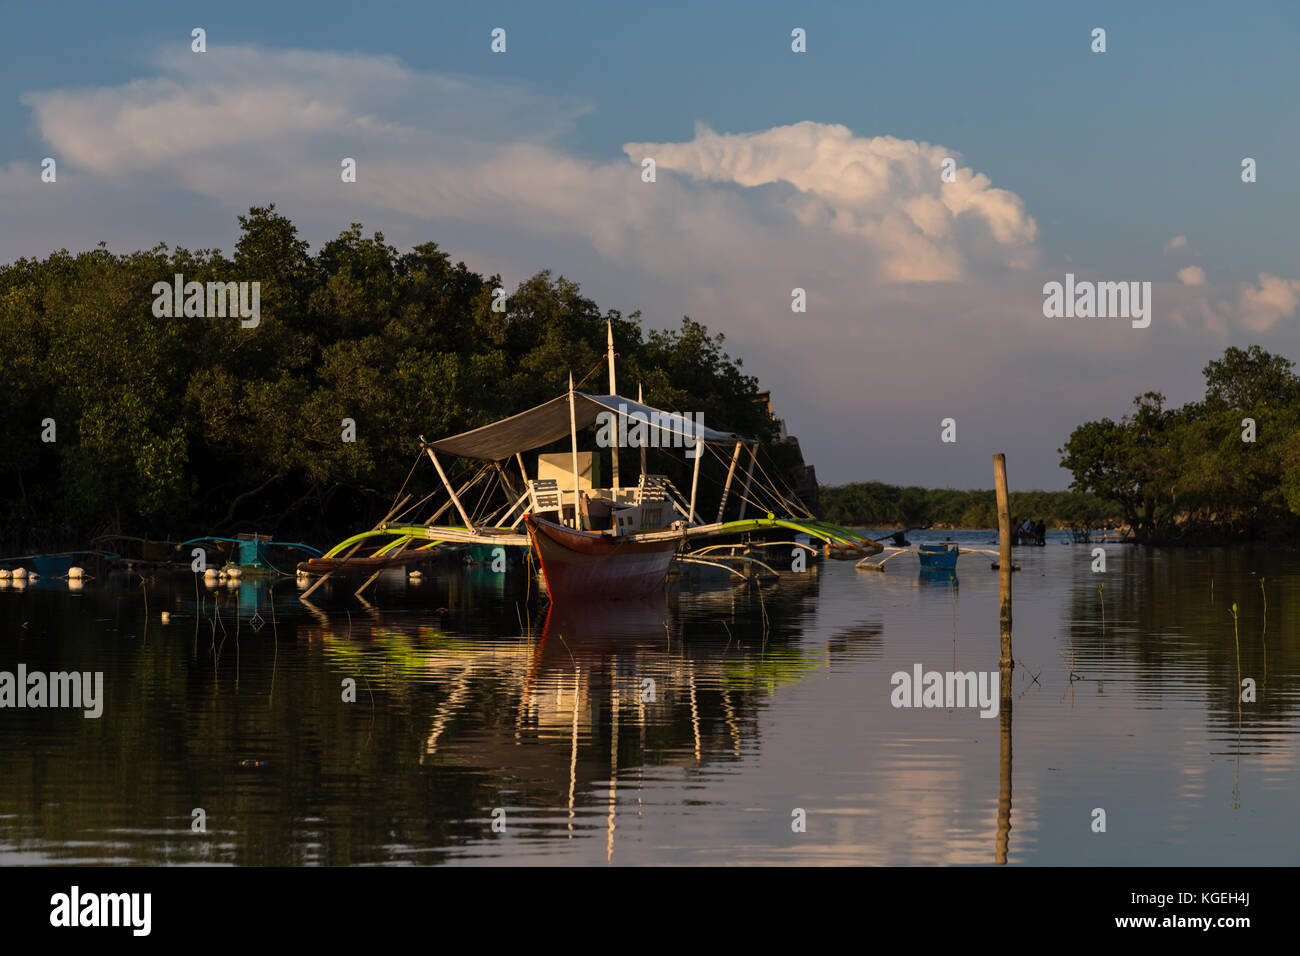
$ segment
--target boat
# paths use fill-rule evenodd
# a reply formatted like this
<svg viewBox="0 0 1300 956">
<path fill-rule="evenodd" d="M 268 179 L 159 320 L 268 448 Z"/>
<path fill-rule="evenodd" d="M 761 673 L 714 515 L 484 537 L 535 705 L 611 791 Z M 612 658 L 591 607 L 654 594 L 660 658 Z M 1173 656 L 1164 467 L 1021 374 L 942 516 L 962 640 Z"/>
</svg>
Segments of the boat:
<svg viewBox="0 0 1300 956">
<path fill-rule="evenodd" d="M 551 602 L 638 598 L 661 592 L 675 556 L 690 545 L 711 541 L 801 533 L 819 541 L 828 557 L 857 559 L 880 552 L 882 546 L 860 533 L 818 520 L 788 486 L 779 487 L 758 462 L 759 441 L 705 426 L 699 418 L 655 408 L 617 393 L 612 325 L 607 325 L 609 394 L 578 392 L 571 377 L 567 393 L 500 421 L 430 443 L 420 436 L 420 456 L 430 459 L 447 498 L 422 524 L 400 500 L 377 527 L 344 540 L 318 559 L 298 565 L 301 572 L 325 574 L 300 596 L 305 599 L 330 573 L 377 558 L 398 563 L 414 549 L 436 545 L 528 548 L 540 567 Z M 667 475 L 648 472 L 646 448 L 682 450 L 692 473 L 689 496 L 681 492 Z M 714 518 L 706 519 L 699 489 L 701 465 L 707 453 L 715 455 L 727 470 Z M 617 449 L 636 446 L 642 451 L 640 475 L 635 484 L 621 484 Z M 600 481 L 601 450 L 578 452 L 579 431 L 598 426 L 597 446 L 610 449 L 610 484 Z M 450 480 L 441 455 L 470 461 L 470 478 L 458 486 Z M 539 450 L 568 437 L 569 452 L 545 455 Z M 531 477 L 522 455 L 538 452 Z M 479 503 L 473 516 L 466 507 L 472 489 Z M 460 517 L 458 523 L 436 524 L 444 514 Z M 736 506 L 736 518 L 726 521 L 728 503 Z M 384 542 L 379 549 L 361 553 L 377 539 Z"/>
<path fill-rule="evenodd" d="M 241 533 L 234 538 L 215 536 L 206 536 L 194 538 L 176 545 L 175 549 L 188 559 L 190 546 L 208 544 L 206 560 L 209 566 L 218 567 L 218 562 L 224 560 L 227 567 L 238 568 L 242 574 L 255 575 L 263 574 L 272 575 L 286 574 L 270 560 L 269 553 L 270 548 L 278 548 L 294 551 L 302 551 L 317 559 L 320 555 L 320 550 L 298 542 L 273 541 L 270 536 L 253 533 Z"/>
<path fill-rule="evenodd" d="M 921 567 L 927 569 L 955 569 L 959 552 L 957 544 L 919 544 L 918 557 Z"/>
<path fill-rule="evenodd" d="M 680 539 L 675 537 L 662 540 L 638 541 L 629 536 L 618 537 L 604 533 L 596 534 L 572 529 L 532 515 L 524 515 L 524 523 L 541 567 L 552 600 L 588 599 L 613 595 L 621 599 L 640 599 L 661 591 L 669 569 L 680 545 Z"/>
<path fill-rule="evenodd" d="M 916 548 L 881 548 L 892 552 L 879 561 L 871 561 L 868 557 L 858 561 L 856 567 L 861 570 L 883 571 L 886 563 L 901 554 L 917 554 L 922 572 L 939 571 L 949 572 L 955 570 L 957 561 L 959 555 L 977 553 L 997 556 L 999 552 L 986 549 L 963 548 L 953 541 L 938 544 L 920 545 Z"/>
</svg>

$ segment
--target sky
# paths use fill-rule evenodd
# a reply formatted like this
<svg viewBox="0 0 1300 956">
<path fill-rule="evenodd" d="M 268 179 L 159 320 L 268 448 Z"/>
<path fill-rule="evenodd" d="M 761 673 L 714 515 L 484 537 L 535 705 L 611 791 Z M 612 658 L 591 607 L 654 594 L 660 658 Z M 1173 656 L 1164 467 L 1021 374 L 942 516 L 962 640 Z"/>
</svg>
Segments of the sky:
<svg viewBox="0 0 1300 956">
<path fill-rule="evenodd" d="M 1078 423 L 1125 414 L 1135 396 L 1155 389 L 1177 405 L 1203 395 L 1202 367 L 1228 347 L 1254 344 L 1299 360 L 1300 5 L 1199 3 L 727 4 L 146 3 L 4 4 L 0 40 L 0 262 L 105 244 L 117 253 L 156 245 L 234 249 L 238 214 L 273 201 L 315 248 L 356 222 L 402 249 L 432 239 L 455 259 L 512 287 L 544 268 L 575 281 L 604 309 L 640 310 L 647 328 L 675 328 L 685 314 L 706 324 L 762 383 L 824 484 L 871 480 L 941 487 L 991 487 L 991 454 L 1006 452 L 1011 488 L 1067 488 L 1058 450 Z M 1150 282 L 1151 324 L 1138 329 L 1128 317 L 1046 317 L 1044 286 L 1071 273 L 1077 282 Z M 342 158 L 357 159 L 357 182 L 341 182 Z M 41 182 L 43 158 L 57 160 L 57 182 Z M 206 53 L 191 50 L 193 28 L 206 30 Z M 493 29 L 505 29 L 505 52 L 491 51 Z M 805 290 L 806 312 L 792 312 L 793 289 Z M 1243 159 L 1255 160 L 1255 182 L 1243 182 Z M 794 29 L 805 30 L 806 52 L 792 50 Z M 643 182 L 644 159 L 655 159 L 655 182 Z M 1105 29 L 1105 52 L 1093 52 L 1095 28 Z M 946 418 L 955 421 L 955 441 L 942 441 Z"/>
</svg>

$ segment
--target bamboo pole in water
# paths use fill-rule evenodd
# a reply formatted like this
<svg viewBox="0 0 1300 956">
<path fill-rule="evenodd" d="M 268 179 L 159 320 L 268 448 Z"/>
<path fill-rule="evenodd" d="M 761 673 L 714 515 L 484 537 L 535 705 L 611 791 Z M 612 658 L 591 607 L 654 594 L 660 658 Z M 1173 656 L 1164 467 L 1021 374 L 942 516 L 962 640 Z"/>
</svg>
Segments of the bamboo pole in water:
<svg viewBox="0 0 1300 956">
<path fill-rule="evenodd" d="M 1012 661 L 1011 631 L 1012 627 L 1012 536 L 1005 454 L 1000 453 L 993 456 L 999 529 L 1000 609 L 1001 650 L 1000 664 L 1009 667 Z"/>
<path fill-rule="evenodd" d="M 999 529 L 1000 615 L 1000 658 L 999 662 L 1000 706 L 999 714 L 1000 728 L 999 776 L 1000 780 L 995 858 L 995 864 L 1006 864 L 1011 825 L 1012 783 L 1012 710 L 1011 683 L 1013 662 L 1011 641 L 1012 621 L 1012 536 L 1005 454 L 1000 453 L 993 456 Z"/>
</svg>

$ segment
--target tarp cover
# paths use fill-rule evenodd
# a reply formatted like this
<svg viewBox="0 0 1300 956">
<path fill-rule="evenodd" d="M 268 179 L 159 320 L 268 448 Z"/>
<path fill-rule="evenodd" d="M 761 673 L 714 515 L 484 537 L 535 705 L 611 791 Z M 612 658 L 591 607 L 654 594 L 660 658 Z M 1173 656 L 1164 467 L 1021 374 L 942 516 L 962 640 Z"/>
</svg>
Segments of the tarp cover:
<svg viewBox="0 0 1300 956">
<path fill-rule="evenodd" d="M 498 461 L 548 444 L 568 435 L 570 426 L 569 398 L 568 393 L 506 419 L 429 444 L 434 451 L 467 458 Z M 649 433 L 658 432 L 657 446 L 684 447 L 692 435 L 707 442 L 723 444 L 754 440 L 702 426 L 680 414 L 665 412 L 619 396 L 597 396 L 574 392 L 574 408 L 576 425 L 579 430 L 596 424 L 602 412 L 624 413 L 629 431 L 644 420 L 648 443 L 656 443 Z"/>
</svg>

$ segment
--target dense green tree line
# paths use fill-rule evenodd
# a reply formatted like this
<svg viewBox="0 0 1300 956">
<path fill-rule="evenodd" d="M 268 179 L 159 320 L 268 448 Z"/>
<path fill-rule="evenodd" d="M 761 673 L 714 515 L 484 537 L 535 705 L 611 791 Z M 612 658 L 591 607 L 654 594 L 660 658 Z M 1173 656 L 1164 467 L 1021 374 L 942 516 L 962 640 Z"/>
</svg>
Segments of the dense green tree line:
<svg viewBox="0 0 1300 956">
<path fill-rule="evenodd" d="M 994 490 L 929 489 L 915 486 L 897 486 L 874 482 L 834 486 L 823 486 L 820 490 L 821 509 L 827 520 L 851 526 L 870 528 L 996 528 L 998 523 Z M 1123 510 L 1090 494 L 1071 492 L 1023 491 L 1010 493 L 1009 503 L 1012 514 L 1018 523 L 1026 518 L 1041 519 L 1050 527 L 1069 528 L 1100 528 L 1121 519 Z"/>
<path fill-rule="evenodd" d="M 292 223 L 270 207 L 250 209 L 231 258 L 216 250 L 154 249 L 116 256 L 103 247 L 74 256 L 66 251 L 0 266 L 0 415 L 8 441 L 0 469 L 0 536 L 10 545 L 67 542 L 110 531 L 161 537 L 253 530 L 329 538 L 382 516 L 419 452 L 417 435 L 431 440 L 510 415 L 565 391 L 571 371 L 588 391 L 605 392 L 604 354 L 607 318 L 612 319 L 624 395 L 643 385 L 646 401 L 661 408 L 704 413 L 706 423 L 771 440 L 774 425 L 755 399 L 759 384 L 722 350 L 722 337 L 686 317 L 676 331 L 644 331 L 638 313 L 601 312 L 572 282 L 541 271 L 506 296 L 504 312 L 492 308 L 499 277 L 478 275 L 428 242 L 402 253 L 356 224 L 312 254 Z M 237 318 L 155 317 L 153 285 L 178 273 L 187 281 L 260 282 L 260 322 L 245 329 Z M 342 441 L 341 421 L 355 420 L 356 442 Z M 425 494 L 433 485 L 422 475 L 411 488 Z"/>
<path fill-rule="evenodd" d="M 1233 347 L 1203 369 L 1207 388 L 1204 399 L 1170 410 L 1163 395 L 1152 391 L 1134 399 L 1134 410 L 1116 422 L 1108 418 L 1078 426 L 1061 450 L 1063 466 L 1073 472 L 1073 489 L 1091 492 L 1119 506 L 1137 538 L 1146 541 L 1198 541 L 1231 538 L 1269 538 L 1294 541 L 1300 513 L 1300 382 L 1289 359 L 1268 353 L 1256 345 L 1244 350 Z"/>
<path fill-rule="evenodd" d="M 1137 541 L 1161 543 L 1262 539 L 1294 543 L 1300 533 L 1300 380 L 1291 361 L 1253 345 L 1246 349 L 1231 347 L 1203 369 L 1206 385 L 1205 399 L 1170 410 L 1163 395 L 1152 391 L 1134 399 L 1132 412 L 1117 421 L 1106 418 L 1078 426 L 1060 450 L 1062 466 L 1072 472 L 1071 492 L 1012 492 L 1012 515 L 1042 519 L 1050 526 L 1084 528 L 1126 525 Z M 860 483 L 821 489 L 822 509 L 829 520 L 865 527 L 996 527 L 995 493 Z"/>
</svg>

